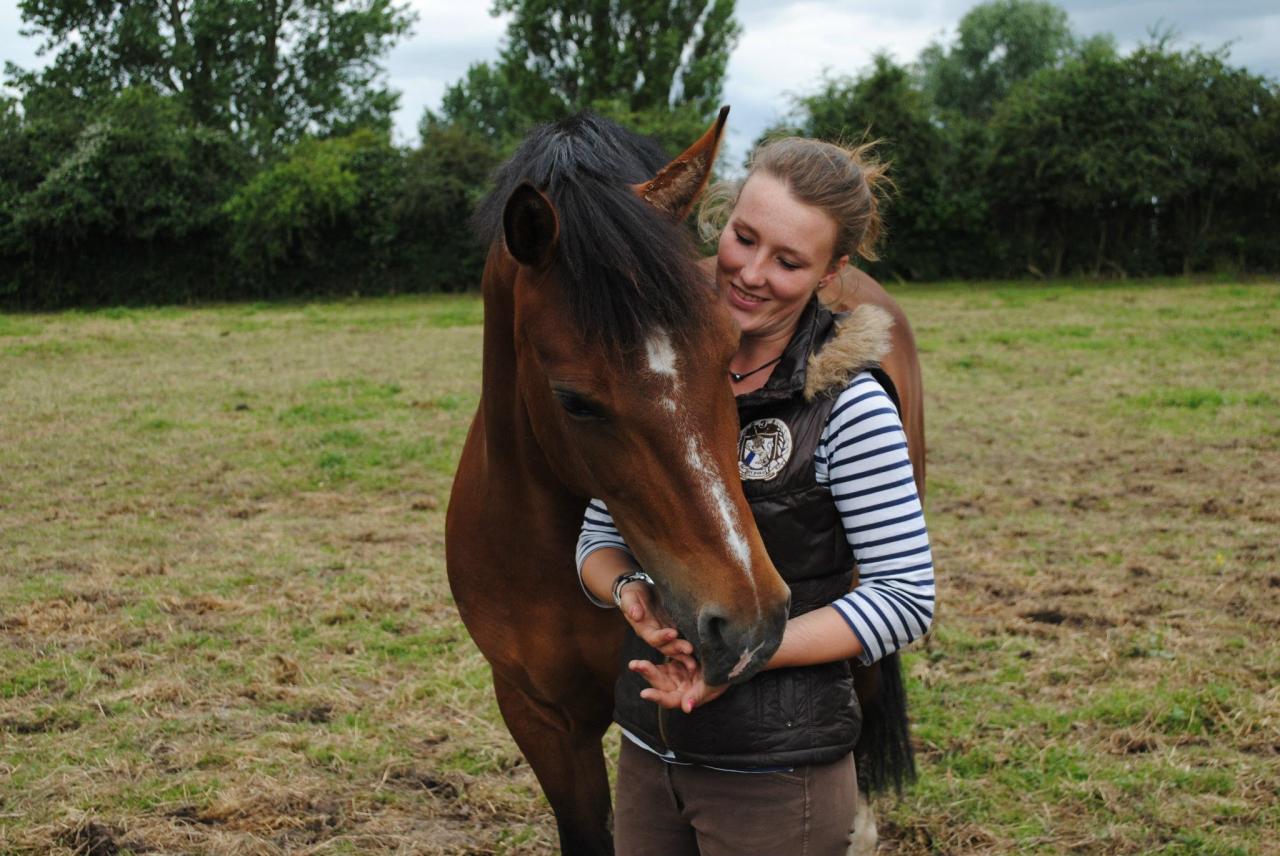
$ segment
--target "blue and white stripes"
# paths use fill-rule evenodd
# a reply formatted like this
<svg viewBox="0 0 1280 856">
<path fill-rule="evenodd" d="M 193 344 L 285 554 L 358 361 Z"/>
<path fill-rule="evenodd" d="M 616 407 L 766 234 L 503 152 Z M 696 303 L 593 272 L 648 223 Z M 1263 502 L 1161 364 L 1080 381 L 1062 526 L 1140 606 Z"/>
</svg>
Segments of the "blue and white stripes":
<svg viewBox="0 0 1280 856">
<path fill-rule="evenodd" d="M 862 662 L 869 664 L 901 648 L 927 631 L 932 622 L 935 593 L 933 567 L 928 537 L 899 415 L 887 394 L 871 374 L 865 372 L 856 376 L 835 402 L 815 453 L 815 473 L 818 483 L 829 485 L 859 569 L 859 587 L 832 603 L 863 646 Z M 628 550 L 604 504 L 594 499 L 587 508 L 577 550 L 578 572 L 587 555 L 605 546 Z"/>
<path fill-rule="evenodd" d="M 577 547 L 576 560 L 580 584 L 585 594 L 595 605 L 606 608 L 613 608 L 613 604 L 599 600 L 590 591 L 582 581 L 582 566 L 588 555 L 601 548 L 613 547 L 633 555 L 618 531 L 604 503 L 597 499 L 592 499 L 586 509 Z"/>
<path fill-rule="evenodd" d="M 932 622 L 935 592 L 932 558 L 927 532 L 907 450 L 905 435 L 895 406 L 873 376 L 866 372 L 858 375 L 837 399 L 815 452 L 816 481 L 830 487 L 858 565 L 860 584 L 855 590 L 832 603 L 863 645 L 862 662 L 869 664 L 901 648 L 927 631 Z"/>
</svg>

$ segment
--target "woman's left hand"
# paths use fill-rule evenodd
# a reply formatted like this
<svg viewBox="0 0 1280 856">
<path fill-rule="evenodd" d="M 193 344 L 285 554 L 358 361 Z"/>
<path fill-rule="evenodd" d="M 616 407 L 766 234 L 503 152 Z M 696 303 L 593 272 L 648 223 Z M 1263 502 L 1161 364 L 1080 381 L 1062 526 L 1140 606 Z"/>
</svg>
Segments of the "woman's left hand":
<svg viewBox="0 0 1280 856">
<path fill-rule="evenodd" d="M 646 660 L 634 660 L 629 663 L 629 668 L 643 677 L 651 686 L 641 692 L 641 697 L 669 709 L 679 708 L 688 714 L 696 707 L 704 705 L 716 699 L 726 691 L 729 685 L 713 686 L 706 684 L 701 666 L 695 662 L 692 668 L 681 660 L 672 660 L 658 665 Z"/>
</svg>

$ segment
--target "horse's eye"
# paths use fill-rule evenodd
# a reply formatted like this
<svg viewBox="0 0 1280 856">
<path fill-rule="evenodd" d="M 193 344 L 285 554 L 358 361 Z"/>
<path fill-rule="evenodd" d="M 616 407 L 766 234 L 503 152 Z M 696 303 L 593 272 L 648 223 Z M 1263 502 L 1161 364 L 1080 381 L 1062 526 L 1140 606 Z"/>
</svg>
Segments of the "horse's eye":
<svg viewBox="0 0 1280 856">
<path fill-rule="evenodd" d="M 603 409 L 599 405 L 578 393 L 568 390 L 558 389 L 553 391 L 556 399 L 567 414 L 572 418 L 583 421 L 604 421 L 606 417 Z"/>
</svg>

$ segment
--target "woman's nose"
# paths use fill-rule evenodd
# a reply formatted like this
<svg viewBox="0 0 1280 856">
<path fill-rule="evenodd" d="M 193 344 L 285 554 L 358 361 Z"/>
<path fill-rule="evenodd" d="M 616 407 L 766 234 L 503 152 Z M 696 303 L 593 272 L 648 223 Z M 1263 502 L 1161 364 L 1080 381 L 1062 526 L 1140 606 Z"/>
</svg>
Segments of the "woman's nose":
<svg viewBox="0 0 1280 856">
<path fill-rule="evenodd" d="M 759 286 L 764 284 L 765 280 L 763 262 L 758 255 L 752 255 L 743 266 L 740 272 L 740 277 L 744 285 L 753 286 Z"/>
</svg>

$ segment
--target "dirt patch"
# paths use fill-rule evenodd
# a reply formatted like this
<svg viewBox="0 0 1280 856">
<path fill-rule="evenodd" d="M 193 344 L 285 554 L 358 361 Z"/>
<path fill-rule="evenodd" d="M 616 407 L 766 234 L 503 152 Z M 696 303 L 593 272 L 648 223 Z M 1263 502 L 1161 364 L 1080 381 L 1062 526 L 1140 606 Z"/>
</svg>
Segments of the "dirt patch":
<svg viewBox="0 0 1280 856">
<path fill-rule="evenodd" d="M 0 719 L 0 731 L 6 731 L 18 735 L 24 735 L 67 732 L 76 730 L 82 724 L 80 720 L 67 714 L 59 713 L 50 713 L 27 718 L 4 717 Z"/>
<path fill-rule="evenodd" d="M 431 771 L 416 769 L 406 769 L 391 772 L 387 777 L 388 782 L 406 788 L 425 791 L 445 800 L 457 800 L 463 795 L 465 786 Z"/>
<path fill-rule="evenodd" d="M 325 704 L 311 706 L 289 711 L 284 715 L 289 722 L 300 723 L 323 724 L 331 721 L 334 709 L 332 705 Z"/>
<path fill-rule="evenodd" d="M 57 842 L 73 851 L 76 856 L 114 856 L 124 851 L 140 854 L 153 852 L 153 848 L 137 838 L 123 838 L 120 830 L 107 824 L 93 820 L 84 820 L 74 827 L 63 832 L 56 836 Z"/>
<path fill-rule="evenodd" d="M 1068 611 L 1058 608 L 1051 607 L 1022 612 L 1021 617 L 1035 623 L 1053 625 L 1064 625 L 1072 627 L 1098 627 L 1105 628 L 1114 626 L 1114 621 L 1102 615 L 1086 614 Z"/>
</svg>

